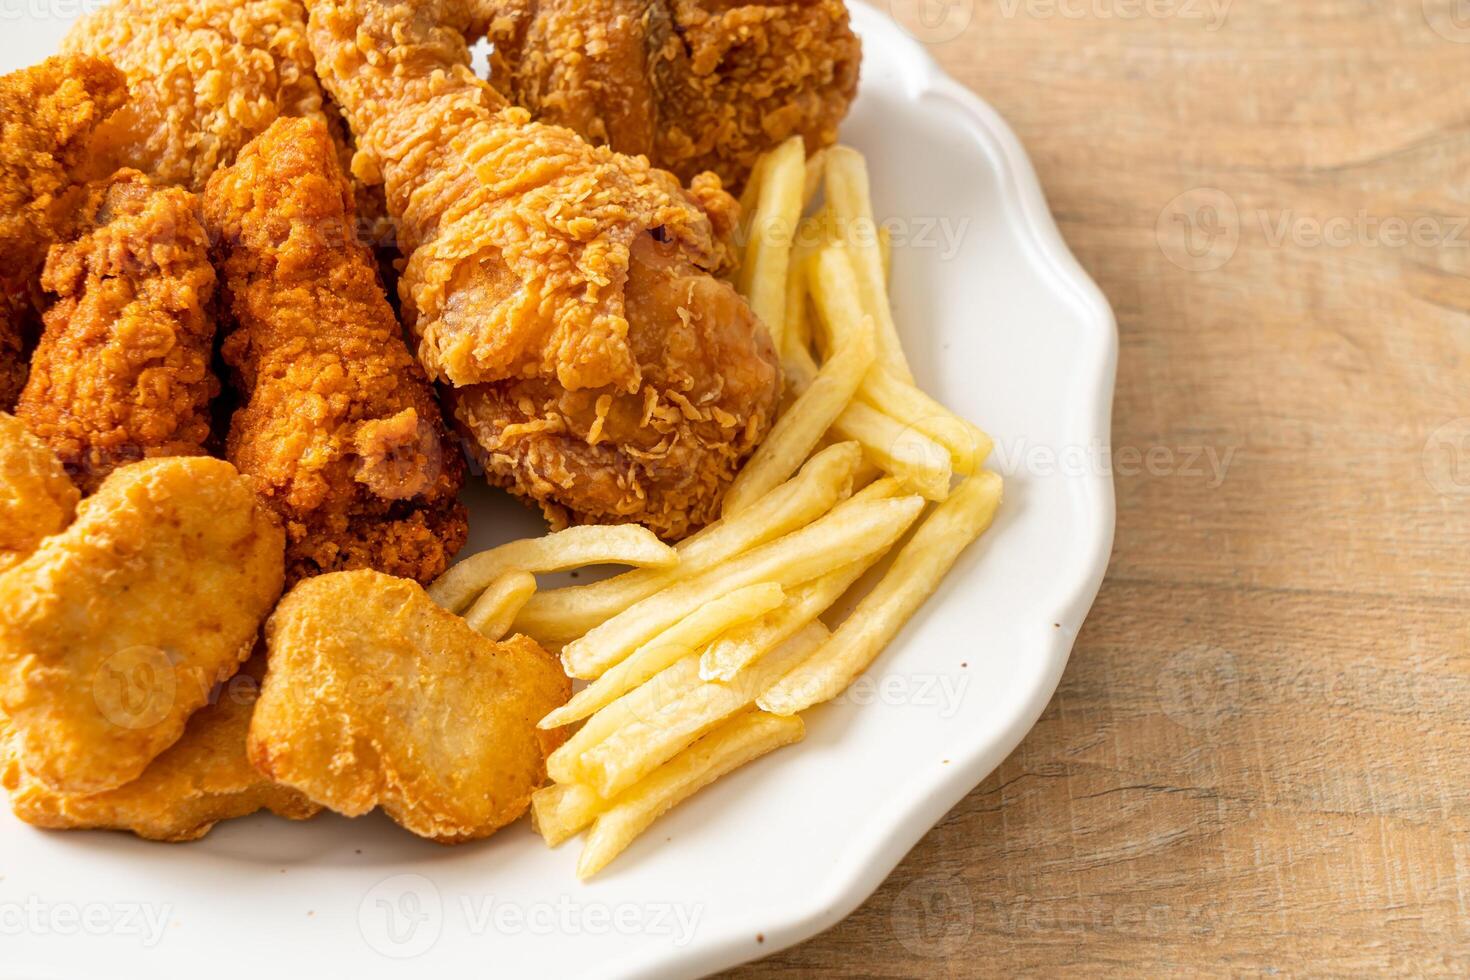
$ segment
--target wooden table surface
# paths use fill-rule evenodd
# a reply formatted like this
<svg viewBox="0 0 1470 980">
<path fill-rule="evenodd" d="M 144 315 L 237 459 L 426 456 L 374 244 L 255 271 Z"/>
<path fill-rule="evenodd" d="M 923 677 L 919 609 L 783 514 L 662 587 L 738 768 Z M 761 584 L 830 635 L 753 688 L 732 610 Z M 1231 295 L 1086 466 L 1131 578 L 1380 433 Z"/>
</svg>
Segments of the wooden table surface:
<svg viewBox="0 0 1470 980">
<path fill-rule="evenodd" d="M 1055 698 L 1022 746 L 913 850 L 883 887 L 849 919 L 813 941 L 738 971 L 743 975 L 957 976 L 1115 972 L 1470 974 L 1470 226 L 1470 2 L 1451 0 L 892 0 L 891 6 L 953 74 L 997 107 L 1028 147 L 1064 236 L 1116 309 L 1122 347 L 1113 422 L 1119 521 L 1110 570 Z"/>
</svg>

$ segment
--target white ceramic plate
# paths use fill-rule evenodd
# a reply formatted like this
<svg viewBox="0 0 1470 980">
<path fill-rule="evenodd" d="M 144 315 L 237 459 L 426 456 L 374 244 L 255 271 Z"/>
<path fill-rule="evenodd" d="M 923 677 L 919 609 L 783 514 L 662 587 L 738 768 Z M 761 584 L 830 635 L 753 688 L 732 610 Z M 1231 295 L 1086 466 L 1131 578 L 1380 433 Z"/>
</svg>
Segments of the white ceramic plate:
<svg viewBox="0 0 1470 980">
<path fill-rule="evenodd" d="M 923 49 L 882 13 L 854 5 L 866 46 L 862 92 L 843 137 L 869 155 L 878 213 L 896 220 L 895 305 L 919 381 L 997 438 L 991 465 L 1007 476 L 1006 502 L 993 529 L 963 556 L 943 586 L 879 661 L 860 690 L 808 715 L 808 739 L 749 766 L 673 812 L 589 885 L 574 877 L 577 842 L 548 851 L 523 822 L 480 844 L 447 849 L 415 839 L 376 815 L 354 822 L 330 816 L 302 825 L 259 817 L 221 825 L 201 844 L 165 846 L 107 833 L 57 834 L 31 830 L 0 811 L 0 976 L 12 978 L 328 976 L 687 976 L 717 970 L 794 944 L 836 923 L 869 895 L 917 840 L 1019 743 L 1053 693 L 1109 557 L 1113 524 L 1112 484 L 1105 464 L 1117 339 L 1110 309 L 1060 240 L 1030 165 L 1015 137 L 990 108 L 944 75 Z M 0 46 L 5 71 L 52 51 L 68 20 L 41 2 L 33 14 L 6 23 Z M 537 522 L 494 491 L 472 492 L 473 548 L 537 530 Z"/>
</svg>

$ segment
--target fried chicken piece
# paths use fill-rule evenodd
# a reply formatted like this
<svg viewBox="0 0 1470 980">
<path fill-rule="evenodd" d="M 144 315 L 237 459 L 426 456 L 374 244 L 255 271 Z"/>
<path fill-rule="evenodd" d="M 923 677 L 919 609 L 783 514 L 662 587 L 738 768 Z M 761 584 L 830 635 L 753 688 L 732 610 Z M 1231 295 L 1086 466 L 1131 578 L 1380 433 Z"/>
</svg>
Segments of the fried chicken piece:
<svg viewBox="0 0 1470 980">
<path fill-rule="evenodd" d="M 115 0 L 76 21 L 63 42 L 63 50 L 108 57 L 126 74 L 133 98 L 103 129 L 99 177 L 120 166 L 132 167 L 160 180 L 199 192 L 217 169 L 233 163 L 240 150 L 279 117 L 313 118 L 331 127 L 344 164 L 351 158 L 338 114 L 324 99 L 306 39 L 306 11 L 300 0 Z M 375 244 L 393 244 L 380 194 L 363 194 L 365 233 Z"/>
<path fill-rule="evenodd" d="M 456 499 L 464 474 L 463 457 L 445 429 L 438 401 L 410 351 L 380 284 L 372 254 L 354 235 L 352 190 L 340 170 L 329 134 L 320 122 L 282 118 L 246 147 L 233 166 L 216 172 L 205 193 L 205 220 L 222 278 L 226 312 L 236 326 L 223 345 L 223 357 L 235 372 L 245 400 L 231 424 L 226 454 L 286 522 L 288 583 L 322 572 L 370 568 L 428 583 L 442 573 L 467 536 L 467 515 Z"/>
<path fill-rule="evenodd" d="M 54 449 L 83 492 L 92 492 L 115 467 L 140 459 L 202 453 L 210 434 L 209 402 L 220 390 L 210 366 L 215 325 L 209 308 L 215 282 L 195 196 L 179 188 L 158 188 L 137 171 L 126 170 L 91 188 L 78 218 L 81 235 L 76 241 L 52 248 L 41 281 L 58 298 L 44 316 L 44 329 L 16 414 L 33 433 Z"/>
<path fill-rule="evenodd" d="M 40 64 L 0 77 L 0 254 L 5 258 L 0 270 L 0 410 L 11 410 L 26 380 L 25 343 L 36 310 L 37 281 L 47 250 L 67 226 L 75 192 L 73 172 L 86 155 L 96 128 L 128 98 L 124 76 L 105 61 L 89 57 L 53 57 Z"/>
<path fill-rule="evenodd" d="M 359 172 L 382 177 L 409 258 L 399 287 L 405 314 L 430 377 L 454 385 L 453 410 L 493 481 L 541 504 L 551 521 L 637 521 L 673 539 L 712 519 L 737 466 L 769 429 L 781 381 L 768 333 L 730 286 L 711 276 L 727 264 L 735 204 L 711 175 L 696 180 L 689 191 L 645 161 L 593 147 L 565 128 L 535 124 L 473 75 L 463 35 L 481 30 L 467 0 L 310 0 L 309 36 L 323 84 L 342 107 L 357 139 Z"/>
<path fill-rule="evenodd" d="M 570 697 L 570 682 L 553 656 L 522 635 L 500 643 L 488 640 L 432 601 L 418 584 L 368 570 L 320 576 L 301 583 L 283 600 L 267 626 L 270 667 L 249 733 L 248 754 L 259 771 L 345 816 L 359 816 L 378 806 L 410 832 L 447 844 L 485 837 L 524 814 L 533 791 L 545 781 L 545 759 L 563 737 L 537 728 L 538 720 Z"/>
<path fill-rule="evenodd" d="M 492 81 L 510 100 L 531 110 L 540 121 L 570 127 L 590 140 L 628 154 L 642 154 L 687 181 L 706 169 L 717 173 L 730 188 L 742 186 L 759 156 L 795 134 L 803 137 L 809 152 L 832 144 L 856 92 L 862 52 L 843 0 L 486 0 L 491 5 Z"/>
<path fill-rule="evenodd" d="M 207 701 L 211 686 L 234 675 L 251 652 L 259 627 L 279 596 L 283 580 L 283 534 L 249 482 L 229 464 L 206 456 L 149 460 L 119 469 L 79 507 L 76 519 L 64 532 L 46 538 L 28 558 L 0 576 L 0 707 L 13 729 L 12 755 L 31 777 L 49 789 L 70 794 L 104 792 L 137 779 L 153 759 L 178 740 L 190 715 Z"/>
<path fill-rule="evenodd" d="M 214 701 L 197 711 L 189 720 L 182 737 L 149 765 L 139 778 L 115 789 L 90 795 L 70 795 L 55 792 L 30 776 L 18 761 L 10 757 L 0 769 L 0 781 L 10 793 L 13 813 L 27 824 L 48 829 L 123 829 L 146 839 L 173 842 L 194 841 L 204 836 L 220 821 L 246 816 L 264 809 L 289 820 L 305 820 L 317 815 L 322 809 L 297 792 L 269 781 L 250 765 L 245 752 L 246 739 L 265 668 L 265 656 L 257 654 L 236 675 L 216 690 Z"/>
<path fill-rule="evenodd" d="M 30 555 L 45 537 L 61 532 L 72 522 L 80 495 L 55 454 L 27 431 L 20 420 L 0 412 L 0 573 L 10 569 Z"/>
</svg>

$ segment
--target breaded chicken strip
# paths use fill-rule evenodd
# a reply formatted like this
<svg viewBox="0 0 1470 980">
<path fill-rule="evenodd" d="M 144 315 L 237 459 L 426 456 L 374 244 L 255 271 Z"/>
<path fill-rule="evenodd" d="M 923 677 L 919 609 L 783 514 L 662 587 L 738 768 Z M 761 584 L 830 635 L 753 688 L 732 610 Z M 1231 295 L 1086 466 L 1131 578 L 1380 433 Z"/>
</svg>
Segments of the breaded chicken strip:
<svg viewBox="0 0 1470 980">
<path fill-rule="evenodd" d="M 526 812 L 532 792 L 545 782 L 545 757 L 560 744 L 561 736 L 538 729 L 535 722 L 570 696 L 570 683 L 555 657 L 524 636 L 493 643 L 432 601 L 419 585 L 369 570 L 319 576 L 299 584 L 281 603 L 267 625 L 270 666 L 250 729 L 248 756 L 262 773 L 342 815 L 359 816 L 379 805 L 394 820 L 415 834 L 446 844 L 486 837 Z"/>
<path fill-rule="evenodd" d="M 58 297 L 44 317 L 44 329 L 16 414 L 33 433 L 55 450 L 82 491 L 91 493 L 115 467 L 144 458 L 202 453 L 210 432 L 209 402 L 220 390 L 210 366 L 215 325 L 209 308 L 215 282 L 195 196 L 179 188 L 159 188 L 138 172 L 125 170 L 92 187 L 79 213 L 80 238 L 52 249 L 41 282 Z"/>
<path fill-rule="evenodd" d="M 0 707 L 13 729 L 12 756 L 41 785 L 63 793 L 98 793 L 138 779 L 153 759 L 178 740 L 190 715 L 207 701 L 211 686 L 234 675 L 250 653 L 260 625 L 279 595 L 283 579 L 283 534 L 246 479 L 226 462 L 205 456 L 144 461 L 118 470 L 78 508 L 77 518 L 64 532 L 46 538 L 28 558 L 0 576 Z"/>
<path fill-rule="evenodd" d="M 282 118 L 244 149 L 234 166 L 215 172 L 205 195 L 205 219 L 222 279 L 226 323 L 234 326 L 222 349 L 245 399 L 230 426 L 227 455 L 286 522 L 288 583 L 319 573 L 368 567 L 427 583 L 442 573 L 465 540 L 468 519 L 457 498 L 464 472 L 463 456 L 446 432 L 438 404 L 384 294 L 371 253 L 355 236 L 352 192 L 339 167 L 329 134 L 320 122 Z"/>
<path fill-rule="evenodd" d="M 310 0 L 309 37 L 323 84 L 341 106 L 358 141 L 360 172 L 382 176 L 409 260 L 399 287 L 405 314 L 431 378 L 454 385 L 453 411 L 492 480 L 538 502 L 557 527 L 568 521 L 637 522 L 675 538 L 712 519 L 739 464 L 769 428 L 781 384 L 768 333 L 731 287 L 711 275 L 726 265 L 735 205 L 713 177 L 701 178 L 689 191 L 645 161 L 591 146 L 566 129 L 532 123 L 473 74 L 463 35 L 483 30 L 468 0 Z"/>
<path fill-rule="evenodd" d="M 265 667 L 265 657 L 257 655 L 215 692 L 215 700 L 190 717 L 183 736 L 149 765 L 139 778 L 116 789 L 89 795 L 69 795 L 55 792 L 31 777 L 15 759 L 8 757 L 0 771 L 0 781 L 10 793 L 14 814 L 25 823 L 49 829 L 112 829 L 129 831 L 145 839 L 182 843 L 202 838 L 220 821 L 246 816 L 263 809 L 290 820 L 303 820 L 315 816 L 322 809 L 293 790 L 270 782 L 249 764 L 245 751 L 246 738 Z"/>
<path fill-rule="evenodd" d="M 107 62 L 91 57 L 57 57 L 0 78 L 0 253 L 5 259 L 0 265 L 0 410 L 11 410 L 27 378 L 24 353 L 38 294 L 36 281 L 50 245 L 61 236 L 69 222 L 77 180 L 73 173 L 87 154 L 96 128 L 128 98 L 124 77 Z"/>
<path fill-rule="evenodd" d="M 29 433 L 19 419 L 0 412 L 0 572 L 4 572 L 29 556 L 46 536 L 62 532 L 72 521 L 80 495 L 53 451 Z"/>
<path fill-rule="evenodd" d="M 492 81 L 510 100 L 531 110 L 539 120 L 572 128 L 590 140 L 628 154 L 642 154 L 686 181 L 709 169 L 732 187 L 741 187 L 759 156 L 795 134 L 803 137 L 809 153 L 831 144 L 856 92 L 862 51 L 843 0 L 486 0 L 491 7 Z"/>
<path fill-rule="evenodd" d="M 63 43 L 63 50 L 110 58 L 126 75 L 133 99 L 103 128 L 99 178 L 119 166 L 133 167 L 157 179 L 199 192 L 216 169 L 233 163 L 240 150 L 279 117 L 316 119 L 332 127 L 344 164 L 350 156 L 337 112 L 324 100 L 306 40 L 306 12 L 300 0 L 115 0 L 76 21 Z M 381 194 L 367 194 L 364 202 L 365 233 L 374 244 L 392 245 L 392 232 L 384 216 Z"/>
</svg>

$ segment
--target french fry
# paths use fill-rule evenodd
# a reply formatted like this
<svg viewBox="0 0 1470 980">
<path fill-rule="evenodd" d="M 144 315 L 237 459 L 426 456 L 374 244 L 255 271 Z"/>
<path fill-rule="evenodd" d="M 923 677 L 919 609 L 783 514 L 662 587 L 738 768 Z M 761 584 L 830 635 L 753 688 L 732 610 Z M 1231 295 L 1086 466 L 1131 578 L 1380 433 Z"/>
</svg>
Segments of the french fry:
<svg viewBox="0 0 1470 980">
<path fill-rule="evenodd" d="M 667 568 L 678 564 L 679 554 L 647 529 L 636 525 L 578 526 L 536 538 L 518 540 L 476 554 L 457 563 L 431 585 L 427 592 L 437 603 L 453 612 L 460 612 L 493 581 L 510 571 L 544 573 L 600 564 L 624 564 L 642 567 Z"/>
<path fill-rule="evenodd" d="M 953 471 L 953 454 L 916 428 L 908 428 L 868 405 L 855 400 L 849 404 L 832 424 L 831 435 L 860 444 L 867 459 L 884 471 L 900 478 L 907 487 L 931 500 L 943 500 L 948 494 Z M 809 354 L 804 349 L 788 350 L 786 369 L 789 382 L 798 392 L 810 383 L 817 369 Z"/>
<path fill-rule="evenodd" d="M 799 718 L 782 718 L 754 711 L 728 721 L 624 793 L 597 818 L 580 855 L 576 874 L 583 880 L 595 875 L 663 814 L 719 778 L 774 749 L 802 740 L 805 726 Z"/>
<path fill-rule="evenodd" d="M 612 667 L 561 707 L 553 711 L 540 721 L 539 727 L 545 729 L 556 728 L 583 719 L 654 676 L 680 659 L 698 650 L 729 629 L 754 620 L 779 607 L 785 599 L 785 592 L 775 583 L 760 583 L 735 590 L 708 603 L 643 645 L 626 659 Z"/>
<path fill-rule="evenodd" d="M 760 582 L 775 582 L 785 590 L 887 547 L 916 519 L 924 504 L 920 496 L 865 502 L 850 507 L 842 503 L 816 522 L 640 601 L 563 648 L 561 662 L 571 677 L 593 679 L 661 632 L 706 603 L 734 589 Z"/>
<path fill-rule="evenodd" d="M 853 475 L 863 463 L 863 453 L 855 443 L 829 446 L 809 460 L 793 479 L 779 487 L 737 517 L 712 524 L 676 546 L 678 564 L 675 568 L 635 570 L 597 583 L 540 592 L 531 598 L 517 619 L 514 628 L 546 644 L 560 645 L 581 636 L 629 607 L 679 580 L 691 578 L 743 553 L 809 524 L 850 492 Z"/>
<path fill-rule="evenodd" d="M 607 803 L 592 790 L 584 785 L 572 783 L 554 783 L 532 793 L 531 802 L 532 828 L 542 836 L 548 846 L 555 847 L 591 824 L 601 812 L 607 808 Z"/>
<path fill-rule="evenodd" d="M 763 176 L 768 154 L 763 154 L 752 168 L 739 199 L 740 211 L 740 219 L 737 227 L 736 246 L 741 251 L 742 263 L 749 242 L 763 181 Z"/>
<path fill-rule="evenodd" d="M 582 755 L 584 782 L 602 797 L 610 799 L 658 768 L 723 720 L 754 703 L 765 689 L 807 658 L 829 638 L 828 630 L 820 622 L 811 622 L 728 682 L 705 682 L 650 717 L 625 726 Z"/>
<path fill-rule="evenodd" d="M 805 184 L 802 199 L 802 211 L 809 209 L 820 191 L 824 181 L 827 150 L 823 148 L 810 156 L 806 162 Z"/>
<path fill-rule="evenodd" d="M 833 337 L 833 354 L 792 406 L 778 419 L 765 440 L 729 488 L 725 496 L 723 514 L 728 517 L 738 514 L 794 473 L 842 411 L 849 404 L 874 361 L 875 352 L 871 318 L 851 319 L 846 316 L 847 301 L 836 292 L 852 279 L 851 268 L 843 248 L 831 246 L 820 251 L 815 260 L 814 292 Z"/>
<path fill-rule="evenodd" d="M 838 569 L 795 589 L 781 607 L 753 622 L 732 630 L 709 645 L 700 657 L 700 677 L 707 681 L 731 681 L 744 669 L 813 621 L 837 601 L 858 578 L 880 558 L 882 554 L 874 554 L 864 559 Z"/>
<path fill-rule="evenodd" d="M 777 714 L 789 715 L 835 697 L 863 672 L 918 608 L 932 594 L 962 551 L 990 525 L 1002 498 L 1002 478 L 987 471 L 965 481 L 919 527 L 884 576 L 822 648 L 758 698 L 759 707 Z"/>
<path fill-rule="evenodd" d="M 657 676 L 595 713 L 565 742 L 547 757 L 547 772 L 550 777 L 560 783 L 577 783 L 585 778 L 580 756 L 622 727 L 652 716 L 700 684 L 698 654 L 691 654 L 663 671 Z"/>
<path fill-rule="evenodd" d="M 891 283 L 892 277 L 892 236 L 889 228 L 880 226 L 878 230 L 878 243 L 881 257 L 883 274 L 885 283 Z"/>
<path fill-rule="evenodd" d="M 466 624 L 491 640 L 499 640 L 506 635 L 519 611 L 536 591 L 536 579 L 532 574 L 522 571 L 513 571 L 500 576 L 487 588 L 464 615 Z"/>
<path fill-rule="evenodd" d="M 899 380 L 880 366 L 872 369 L 864 380 L 858 397 L 897 421 L 943 446 L 949 451 L 954 472 L 967 477 L 978 470 L 994 446 L 990 437 L 976 426 L 960 417 L 915 386 Z"/>
<path fill-rule="evenodd" d="M 804 142 L 800 136 L 793 136 L 764 157 L 761 184 L 739 277 L 740 291 L 749 300 L 751 308 L 766 326 L 778 351 L 784 330 L 787 271 L 793 242 L 801 216 L 806 173 Z"/>
<path fill-rule="evenodd" d="M 826 162 L 826 184 L 827 206 L 831 212 L 836 230 L 853 251 L 853 264 L 858 280 L 858 297 L 863 310 L 874 320 L 879 363 L 901 380 L 912 383 L 913 376 L 901 346 L 889 299 L 877 226 L 873 213 L 866 162 L 860 153 L 847 147 L 837 146 L 829 150 Z"/>
<path fill-rule="evenodd" d="M 906 427 L 868 404 L 854 400 L 833 423 L 832 431 L 837 437 L 859 442 L 870 459 L 884 471 L 896 477 L 907 488 L 932 501 L 942 501 L 949 495 L 952 476 L 952 459 L 949 451 L 917 430 Z"/>
</svg>

